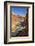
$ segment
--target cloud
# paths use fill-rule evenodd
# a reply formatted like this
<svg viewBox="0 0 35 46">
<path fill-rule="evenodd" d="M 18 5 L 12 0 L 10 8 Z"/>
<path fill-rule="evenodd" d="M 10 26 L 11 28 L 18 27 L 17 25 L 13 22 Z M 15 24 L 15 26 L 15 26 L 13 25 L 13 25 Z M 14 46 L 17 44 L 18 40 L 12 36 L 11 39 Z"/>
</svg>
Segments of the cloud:
<svg viewBox="0 0 35 46">
<path fill-rule="evenodd" d="M 13 15 L 18 15 L 14 12 L 12 12 Z"/>
</svg>

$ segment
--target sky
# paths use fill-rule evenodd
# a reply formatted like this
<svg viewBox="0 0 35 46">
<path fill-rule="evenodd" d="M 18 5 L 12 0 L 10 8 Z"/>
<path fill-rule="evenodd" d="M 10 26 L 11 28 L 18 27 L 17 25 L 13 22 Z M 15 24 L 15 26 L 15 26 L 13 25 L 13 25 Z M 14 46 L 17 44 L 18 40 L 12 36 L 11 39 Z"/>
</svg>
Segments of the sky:
<svg viewBox="0 0 35 46">
<path fill-rule="evenodd" d="M 22 7 L 18 8 L 20 7 L 11 7 L 11 13 L 14 13 L 21 16 L 26 16 L 27 12 L 27 8 L 22 8 L 24 7 L 20 8 Z"/>
</svg>

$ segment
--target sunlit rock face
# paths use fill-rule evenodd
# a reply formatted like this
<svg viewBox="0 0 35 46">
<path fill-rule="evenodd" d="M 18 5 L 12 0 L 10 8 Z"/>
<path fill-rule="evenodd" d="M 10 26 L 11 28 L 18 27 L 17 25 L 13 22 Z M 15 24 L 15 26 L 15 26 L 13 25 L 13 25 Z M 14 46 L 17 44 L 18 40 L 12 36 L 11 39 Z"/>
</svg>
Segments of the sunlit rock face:
<svg viewBox="0 0 35 46">
<path fill-rule="evenodd" d="M 16 32 L 16 29 L 20 27 L 19 26 L 21 25 L 21 22 L 25 22 L 26 21 L 26 17 L 13 14 L 11 14 L 11 24 L 12 32 Z"/>
</svg>

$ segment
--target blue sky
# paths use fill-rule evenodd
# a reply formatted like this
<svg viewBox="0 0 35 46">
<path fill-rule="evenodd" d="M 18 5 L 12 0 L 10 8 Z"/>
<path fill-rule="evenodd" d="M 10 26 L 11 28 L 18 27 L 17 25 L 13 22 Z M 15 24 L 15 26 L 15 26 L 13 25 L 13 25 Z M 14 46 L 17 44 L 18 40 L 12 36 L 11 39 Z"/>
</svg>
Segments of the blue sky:
<svg viewBox="0 0 35 46">
<path fill-rule="evenodd" d="M 11 7 L 11 14 L 13 12 L 17 14 L 17 15 L 26 16 L 27 12 L 27 8 L 23 8 L 19 7 L 21 8 L 17 7 Z"/>
</svg>

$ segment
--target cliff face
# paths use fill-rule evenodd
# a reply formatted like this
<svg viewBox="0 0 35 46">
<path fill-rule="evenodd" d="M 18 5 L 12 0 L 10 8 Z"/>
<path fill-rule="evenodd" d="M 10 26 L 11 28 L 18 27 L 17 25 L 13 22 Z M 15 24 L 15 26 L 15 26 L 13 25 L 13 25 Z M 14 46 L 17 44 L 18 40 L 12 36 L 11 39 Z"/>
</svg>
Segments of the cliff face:
<svg viewBox="0 0 35 46">
<path fill-rule="evenodd" d="M 26 17 L 24 17 L 17 15 L 13 15 L 12 13 L 11 18 L 11 24 L 12 32 L 15 32 L 17 28 L 18 27 L 20 27 L 16 25 L 19 25 L 21 20 L 22 21 L 24 22 Z"/>
</svg>

